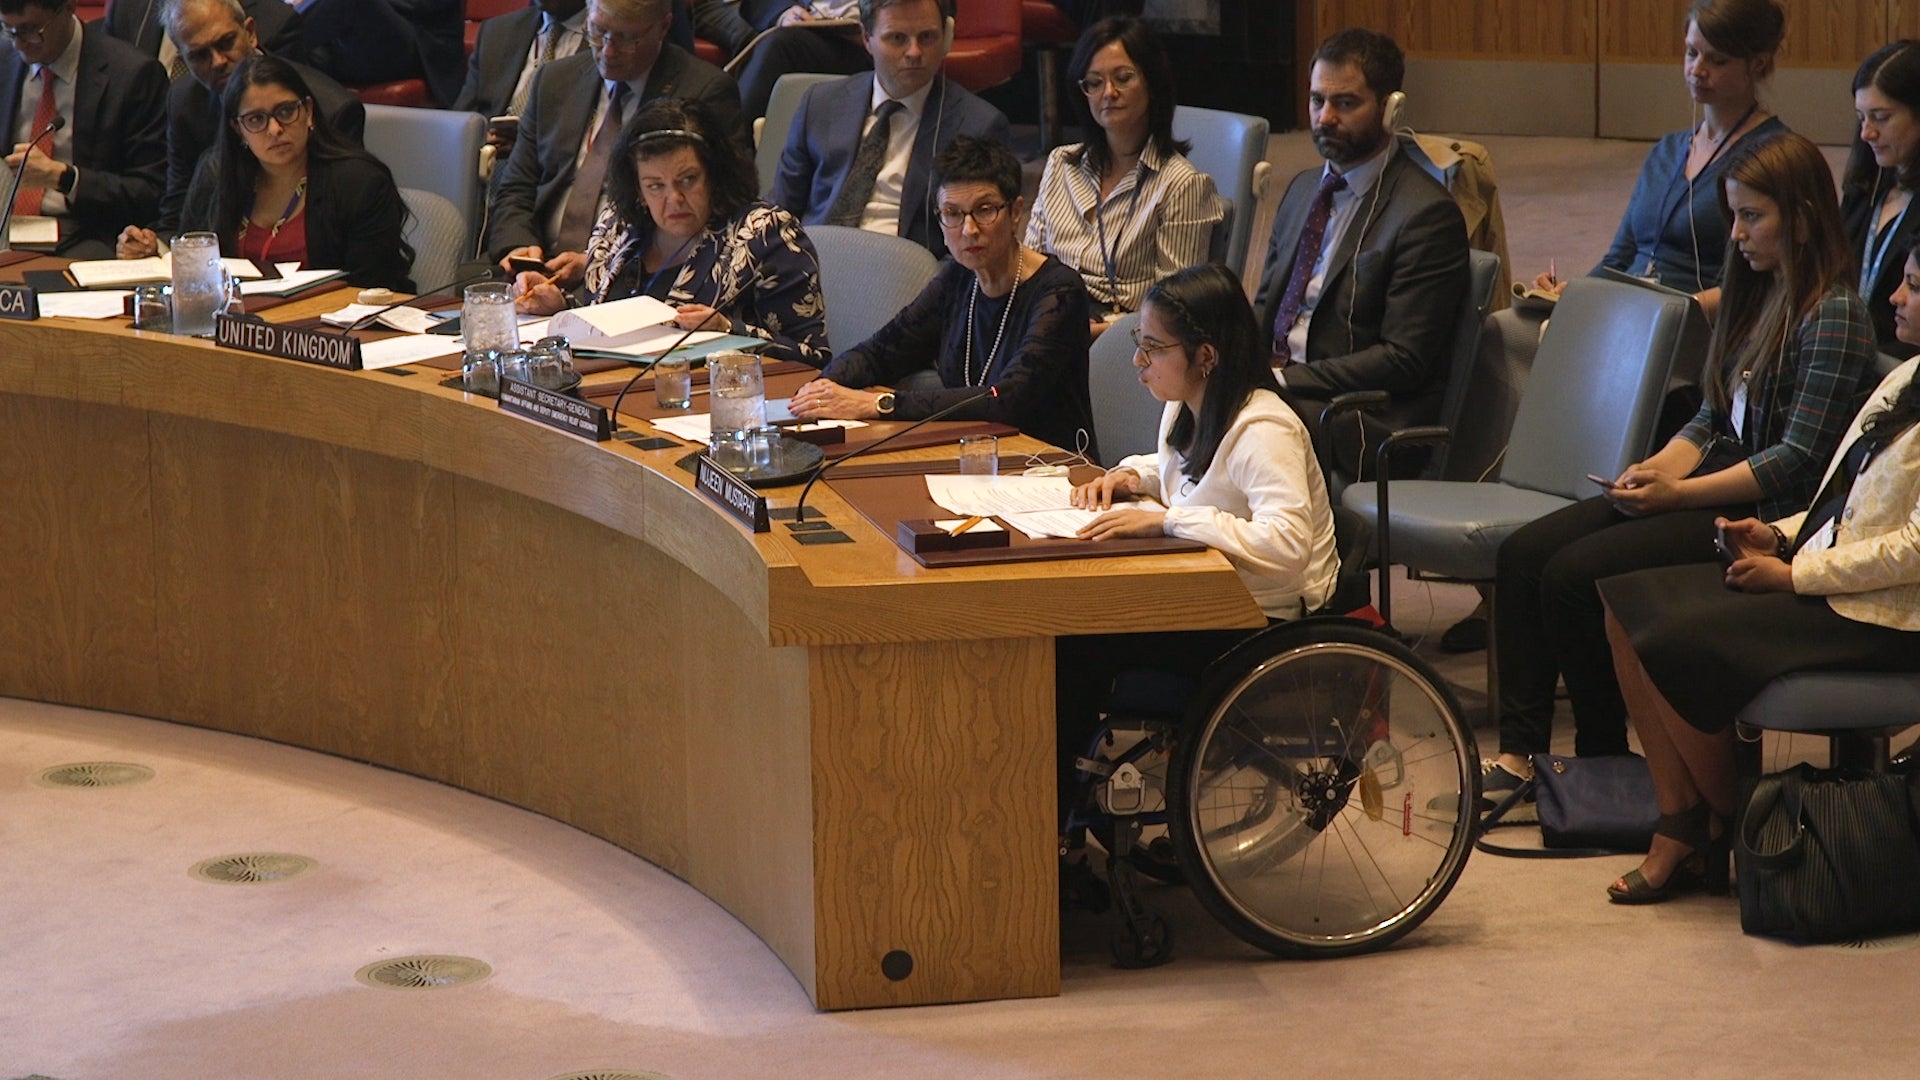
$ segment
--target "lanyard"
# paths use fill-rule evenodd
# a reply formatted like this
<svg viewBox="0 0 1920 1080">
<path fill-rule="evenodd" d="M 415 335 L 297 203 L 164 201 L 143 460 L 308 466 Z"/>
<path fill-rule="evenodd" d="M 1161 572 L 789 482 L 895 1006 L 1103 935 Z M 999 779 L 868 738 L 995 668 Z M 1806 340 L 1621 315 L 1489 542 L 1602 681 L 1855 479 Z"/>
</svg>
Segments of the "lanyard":
<svg viewBox="0 0 1920 1080">
<path fill-rule="evenodd" d="M 1095 185 L 1095 221 L 1098 234 L 1097 242 L 1102 256 L 1109 293 L 1108 303 L 1117 307 L 1120 299 L 1117 283 L 1117 257 L 1119 244 L 1123 236 L 1116 236 L 1110 248 L 1104 224 L 1104 207 L 1099 196 L 1098 182 L 1096 178 Z M 1126 220 L 1130 222 L 1134 219 L 1141 190 L 1144 185 L 1140 174 L 1145 161 L 1137 162 L 1133 172 L 1134 186 L 1130 194 Z"/>
<path fill-rule="evenodd" d="M 1905 218 L 1912 208 L 1913 199 L 1910 194 L 1907 204 L 1898 215 L 1884 225 L 1870 224 L 1863 254 L 1863 266 L 1859 289 L 1861 296 L 1871 298 L 1873 284 L 1879 276 L 1893 240 L 1900 230 Z M 1880 211 L 1886 201 L 1883 197 L 1872 209 L 1872 221 L 1877 223 L 1881 215 Z M 1894 189 L 1889 189 L 1887 197 L 1891 197 Z"/>
</svg>

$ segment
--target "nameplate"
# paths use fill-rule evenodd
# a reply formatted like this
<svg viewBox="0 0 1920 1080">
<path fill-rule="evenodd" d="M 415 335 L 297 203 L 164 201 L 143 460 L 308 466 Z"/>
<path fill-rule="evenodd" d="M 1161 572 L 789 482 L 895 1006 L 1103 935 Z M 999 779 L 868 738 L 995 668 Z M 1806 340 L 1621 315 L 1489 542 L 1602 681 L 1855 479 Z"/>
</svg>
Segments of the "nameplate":
<svg viewBox="0 0 1920 1080">
<path fill-rule="evenodd" d="M 221 346 L 247 352 L 353 371 L 362 370 L 360 342 L 352 336 L 317 330 L 299 328 L 217 313 L 215 317 L 215 342 Z"/>
<path fill-rule="evenodd" d="M 503 379 L 498 403 L 501 410 L 519 415 L 567 433 L 598 442 L 608 441 L 612 436 L 610 412 L 607 408 L 514 379 Z"/>
<path fill-rule="evenodd" d="M 695 478 L 698 489 L 755 533 L 769 532 L 771 527 L 766 499 L 725 469 L 715 464 L 703 453 L 696 459 Z"/>
<path fill-rule="evenodd" d="M 39 310 L 36 290 L 29 286 L 18 284 L 0 284 L 0 318 L 19 320 L 35 320 L 39 318 Z"/>
</svg>

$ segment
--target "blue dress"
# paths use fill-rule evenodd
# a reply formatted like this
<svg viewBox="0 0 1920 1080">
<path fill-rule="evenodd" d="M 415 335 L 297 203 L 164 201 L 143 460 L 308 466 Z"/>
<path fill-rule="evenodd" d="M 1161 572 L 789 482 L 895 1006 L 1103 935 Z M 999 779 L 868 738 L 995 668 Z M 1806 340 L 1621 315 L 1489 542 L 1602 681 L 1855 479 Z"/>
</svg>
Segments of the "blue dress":
<svg viewBox="0 0 1920 1080">
<path fill-rule="evenodd" d="M 1689 186 L 1684 171 L 1693 129 L 1671 133 L 1659 140 L 1648 154 L 1612 244 L 1599 265 L 1638 276 L 1649 276 L 1670 287 L 1694 293 L 1720 285 L 1730 224 L 1721 211 L 1721 192 L 1725 169 L 1743 150 L 1755 142 L 1789 130 L 1777 116 L 1770 117 L 1724 148 Z"/>
</svg>

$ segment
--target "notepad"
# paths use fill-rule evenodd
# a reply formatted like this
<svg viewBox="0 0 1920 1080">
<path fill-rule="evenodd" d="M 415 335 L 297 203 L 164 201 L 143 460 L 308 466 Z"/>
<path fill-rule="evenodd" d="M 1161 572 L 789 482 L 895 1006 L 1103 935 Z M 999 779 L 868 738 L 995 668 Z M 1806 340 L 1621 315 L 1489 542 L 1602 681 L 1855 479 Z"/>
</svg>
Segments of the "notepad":
<svg viewBox="0 0 1920 1080">
<path fill-rule="evenodd" d="M 77 260 L 68 267 L 69 273 L 82 288 L 127 288 L 140 284 L 171 282 L 171 253 L 140 259 Z M 220 261 L 234 278 L 244 281 L 257 280 L 265 276 L 259 267 L 250 260 L 237 258 L 224 258 Z"/>
</svg>

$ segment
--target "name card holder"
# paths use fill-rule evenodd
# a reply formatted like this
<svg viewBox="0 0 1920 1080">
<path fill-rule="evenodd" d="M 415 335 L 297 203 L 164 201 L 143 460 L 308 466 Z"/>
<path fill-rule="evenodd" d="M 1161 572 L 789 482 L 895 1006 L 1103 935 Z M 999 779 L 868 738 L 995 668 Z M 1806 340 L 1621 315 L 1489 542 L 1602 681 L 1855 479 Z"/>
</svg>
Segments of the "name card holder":
<svg viewBox="0 0 1920 1080">
<path fill-rule="evenodd" d="M 0 318 L 4 318 L 23 321 L 37 320 L 40 316 L 36 290 L 30 286 L 19 284 L 0 284 Z"/>
<path fill-rule="evenodd" d="M 359 340 L 350 335 L 272 324 L 252 318 L 216 313 L 214 341 L 220 346 L 262 355 L 310 363 L 350 371 L 363 370 Z"/>
<path fill-rule="evenodd" d="M 611 414 L 609 408 L 517 380 L 509 378 L 502 380 L 499 401 L 500 409 L 570 434 L 596 442 L 605 442 L 612 438 Z"/>
<path fill-rule="evenodd" d="M 703 453 L 696 458 L 694 471 L 697 489 L 755 533 L 771 532 L 767 500 Z"/>
</svg>

